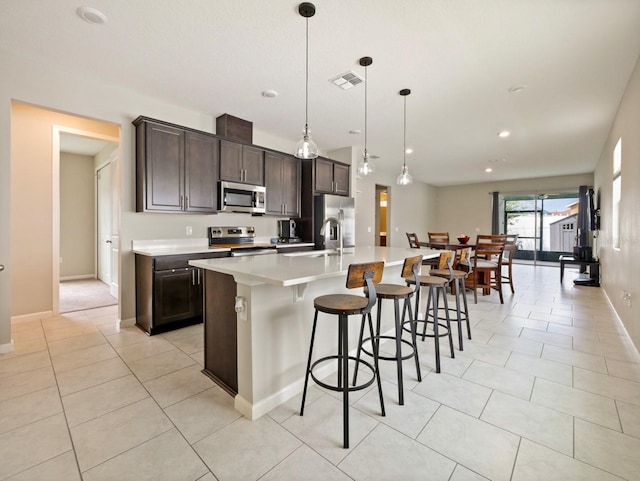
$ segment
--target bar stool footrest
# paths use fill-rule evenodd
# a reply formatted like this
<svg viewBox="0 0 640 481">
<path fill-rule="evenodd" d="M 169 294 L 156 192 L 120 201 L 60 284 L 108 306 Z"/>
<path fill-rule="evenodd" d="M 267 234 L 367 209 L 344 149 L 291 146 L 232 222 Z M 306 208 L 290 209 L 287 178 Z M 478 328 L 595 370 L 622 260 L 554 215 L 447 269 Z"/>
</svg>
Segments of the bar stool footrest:
<svg viewBox="0 0 640 481">
<path fill-rule="evenodd" d="M 314 382 L 323 388 L 338 392 L 343 392 L 344 388 L 340 386 L 325 383 L 319 379 L 314 375 L 313 370 L 318 364 L 332 360 L 341 360 L 343 356 L 335 355 L 329 355 L 316 360 L 311 366 L 309 373 Z M 361 359 L 358 361 L 355 356 L 348 356 L 348 359 L 362 364 L 370 370 L 372 374 L 372 377 L 364 383 L 356 385 L 349 385 L 347 389 L 350 392 L 361 390 L 366 388 L 372 385 L 376 378 L 376 371 L 374 366 L 368 362 Z"/>
<path fill-rule="evenodd" d="M 415 355 L 415 348 L 411 342 L 401 338 L 401 342 L 411 348 L 411 352 L 409 354 L 401 355 L 399 359 L 405 360 L 413 358 Z M 397 361 L 398 358 L 395 356 L 385 356 L 378 353 L 378 360 Z M 385 335 L 377 336 L 376 335 L 376 339 L 384 339 L 396 341 L 395 336 Z M 364 347 L 361 347 L 361 351 L 370 356 L 373 357 L 373 354 Z M 371 338 L 365 338 L 362 342 L 363 345 L 366 342 L 371 340 Z M 365 361 L 360 360 L 361 363 Z"/>
<path fill-rule="evenodd" d="M 449 335 L 449 330 L 447 325 L 442 323 L 438 322 L 439 329 L 443 329 L 443 331 L 439 332 L 437 337 L 445 337 Z M 433 324 L 433 321 L 421 319 L 418 319 L 413 322 L 422 323 Z M 427 337 L 435 337 L 435 334 L 431 334 L 425 333 L 424 336 Z M 411 332 L 407 327 L 403 327 L 404 330 Z M 423 334 L 417 333 L 418 338 L 424 335 Z"/>
</svg>

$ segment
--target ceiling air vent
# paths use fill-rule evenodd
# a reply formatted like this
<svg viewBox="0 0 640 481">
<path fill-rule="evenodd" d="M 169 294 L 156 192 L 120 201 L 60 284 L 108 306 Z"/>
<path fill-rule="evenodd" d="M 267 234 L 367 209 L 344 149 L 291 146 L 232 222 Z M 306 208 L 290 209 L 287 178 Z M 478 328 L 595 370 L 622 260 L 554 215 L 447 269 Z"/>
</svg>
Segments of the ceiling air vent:
<svg viewBox="0 0 640 481">
<path fill-rule="evenodd" d="M 352 70 L 337 77 L 329 80 L 337 86 L 345 90 L 365 82 L 363 81 L 365 80 Z"/>
</svg>

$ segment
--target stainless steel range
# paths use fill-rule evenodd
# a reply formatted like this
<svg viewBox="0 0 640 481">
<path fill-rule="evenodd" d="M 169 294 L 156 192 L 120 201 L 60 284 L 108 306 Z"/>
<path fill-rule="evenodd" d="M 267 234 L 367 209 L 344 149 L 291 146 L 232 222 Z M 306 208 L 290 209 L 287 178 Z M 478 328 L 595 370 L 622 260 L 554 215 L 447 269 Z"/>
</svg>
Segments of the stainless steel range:
<svg viewBox="0 0 640 481">
<path fill-rule="evenodd" d="M 231 248 L 231 256 L 237 257 L 240 256 L 246 256 L 270 254 L 277 254 L 276 245 L 268 243 L 255 243 L 255 228 L 250 226 L 214 226 L 208 228 L 209 247 Z"/>
</svg>

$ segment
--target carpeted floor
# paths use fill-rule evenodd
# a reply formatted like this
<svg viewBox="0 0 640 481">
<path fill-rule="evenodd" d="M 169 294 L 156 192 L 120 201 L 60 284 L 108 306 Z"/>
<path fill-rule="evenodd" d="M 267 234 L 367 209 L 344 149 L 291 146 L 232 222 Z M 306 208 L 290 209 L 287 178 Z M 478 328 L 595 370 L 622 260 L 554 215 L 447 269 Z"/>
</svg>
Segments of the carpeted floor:
<svg viewBox="0 0 640 481">
<path fill-rule="evenodd" d="M 60 312 L 63 313 L 89 309 L 113 305 L 117 304 L 117 299 L 109 294 L 109 286 L 103 282 L 97 279 L 84 279 L 82 280 L 76 280 L 60 282 Z"/>
</svg>

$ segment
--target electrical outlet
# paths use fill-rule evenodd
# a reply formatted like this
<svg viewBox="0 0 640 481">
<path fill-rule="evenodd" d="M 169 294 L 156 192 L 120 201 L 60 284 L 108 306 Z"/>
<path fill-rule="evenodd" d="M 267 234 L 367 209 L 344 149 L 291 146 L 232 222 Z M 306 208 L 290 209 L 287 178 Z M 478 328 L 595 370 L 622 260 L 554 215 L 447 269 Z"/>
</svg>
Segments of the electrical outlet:
<svg viewBox="0 0 640 481">
<path fill-rule="evenodd" d="M 186 226 L 186 235 L 192 235 L 192 226 Z"/>
<path fill-rule="evenodd" d="M 367 232 L 370 232 L 368 233 L 372 232 L 372 228 L 371 227 L 367 227 Z"/>
<path fill-rule="evenodd" d="M 622 291 L 621 296 L 622 300 L 628 301 L 627 302 L 628 307 L 631 307 L 631 293 L 630 293 L 626 291 Z"/>
</svg>

